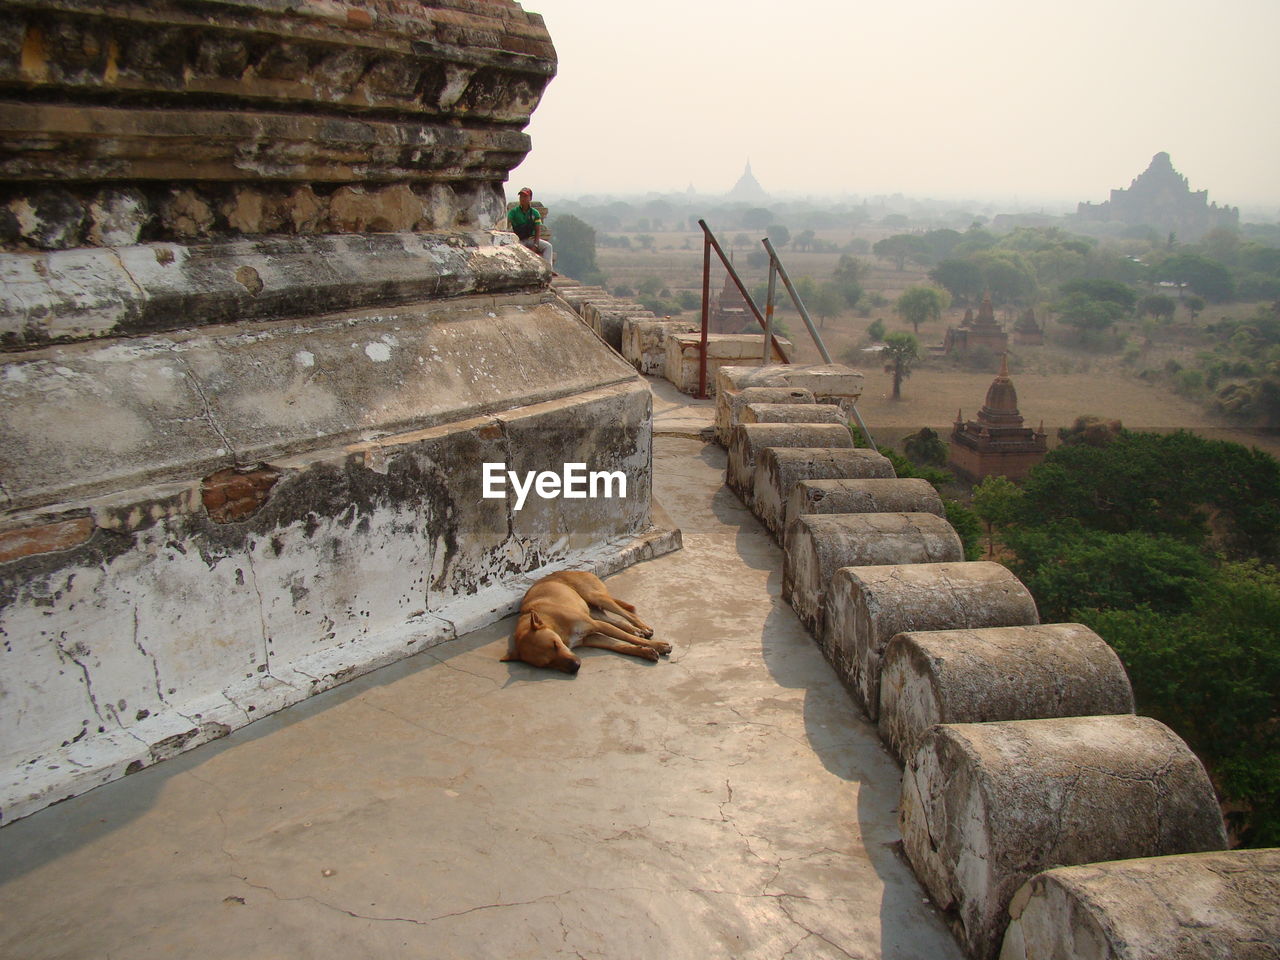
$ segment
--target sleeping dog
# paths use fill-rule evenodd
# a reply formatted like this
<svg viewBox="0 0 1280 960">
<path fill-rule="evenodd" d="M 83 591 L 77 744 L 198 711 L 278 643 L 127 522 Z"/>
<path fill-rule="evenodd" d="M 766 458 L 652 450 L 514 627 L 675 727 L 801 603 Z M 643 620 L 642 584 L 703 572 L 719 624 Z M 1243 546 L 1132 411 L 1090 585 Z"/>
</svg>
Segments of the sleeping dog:
<svg viewBox="0 0 1280 960">
<path fill-rule="evenodd" d="M 612 597 L 601 580 L 586 571 L 565 571 L 551 574 L 537 581 L 526 593 L 504 662 L 519 660 L 537 667 L 548 667 L 575 675 L 582 661 L 571 651 L 578 646 L 597 647 L 653 661 L 672 650 L 669 643 L 651 639 L 654 631 L 637 617 L 633 605 Z M 592 608 L 611 613 L 626 621 L 630 628 L 592 616 Z"/>
</svg>

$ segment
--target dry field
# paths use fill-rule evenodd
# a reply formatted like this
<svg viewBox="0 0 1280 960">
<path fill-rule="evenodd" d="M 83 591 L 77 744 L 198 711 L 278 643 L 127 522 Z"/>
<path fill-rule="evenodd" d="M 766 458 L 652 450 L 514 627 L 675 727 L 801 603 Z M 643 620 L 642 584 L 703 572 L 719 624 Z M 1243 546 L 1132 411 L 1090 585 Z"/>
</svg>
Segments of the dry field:
<svg viewBox="0 0 1280 960">
<path fill-rule="evenodd" d="M 1011 376 L 1028 426 L 1044 425 L 1052 440 L 1059 428 L 1086 414 L 1118 419 L 1131 429 L 1171 430 L 1184 427 L 1205 436 L 1257 446 L 1280 458 L 1280 436 L 1243 429 L 1214 415 L 1197 401 L 1181 396 L 1165 384 L 1139 379 L 1137 370 L 1161 368 L 1168 358 L 1187 360 L 1195 353 L 1194 347 L 1174 345 L 1144 349 L 1137 363 L 1127 367 L 1118 356 L 1090 354 L 1051 343 L 1041 346 L 1014 346 L 1010 353 Z M 850 362 L 865 373 L 865 391 L 858 409 L 874 436 L 881 429 L 889 443 L 925 425 L 946 434 L 959 409 L 966 418 L 976 416 L 997 369 L 974 371 L 958 369 L 947 359 L 925 359 L 903 384 L 901 401 L 889 400 L 892 384 L 873 354 L 860 353 L 867 344 L 866 328 L 876 317 L 884 320 L 888 330 L 911 329 L 894 315 L 891 302 L 909 285 L 924 282 L 925 270 L 908 265 L 904 271 L 867 253 L 859 258 L 872 265 L 863 287 L 883 295 L 890 304 L 864 318 L 848 312 L 828 320 L 820 331 L 833 358 L 839 360 L 852 348 L 860 359 Z M 634 286 L 648 275 L 660 278 L 673 290 L 701 290 L 702 244 L 701 233 L 657 233 L 655 250 L 597 248 L 597 261 L 610 286 Z M 782 250 L 782 259 L 793 281 L 808 275 L 820 283 L 830 278 L 840 254 L 796 253 Z M 797 312 L 780 309 L 778 317 L 797 347 L 797 360 L 808 363 L 820 359 Z M 964 311 L 951 310 L 940 324 L 922 326 L 919 333 L 922 346 L 940 345 L 947 326 L 958 324 Z M 733 251 L 735 264 L 749 287 L 763 279 L 766 271 L 746 267 L 747 248 Z M 724 273 L 713 253 L 711 288 L 718 293 L 724 282 Z M 740 231 L 724 231 L 717 238 L 725 244 Z M 1009 330 L 1013 317 L 997 315 Z"/>
</svg>

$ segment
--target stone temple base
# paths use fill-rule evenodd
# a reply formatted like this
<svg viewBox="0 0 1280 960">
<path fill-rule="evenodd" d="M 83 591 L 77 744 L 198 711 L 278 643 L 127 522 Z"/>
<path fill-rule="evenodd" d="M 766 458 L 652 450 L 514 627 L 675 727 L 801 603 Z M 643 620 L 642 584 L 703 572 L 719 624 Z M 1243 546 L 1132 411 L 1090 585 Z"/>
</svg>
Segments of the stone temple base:
<svg viewBox="0 0 1280 960">
<path fill-rule="evenodd" d="M 554 569 L 585 566 L 603 574 L 679 546 L 679 532 L 654 523 L 651 511 L 651 397 L 643 380 L 544 288 L 508 283 L 508 291 L 294 318 L 53 344 L 6 355 L 0 371 L 0 482 L 6 510 L 0 519 L 0 824 L 212 739 L 329 687 L 508 614 L 533 578 Z M 511 276 L 522 277 L 536 258 L 516 245 L 468 254 L 488 271 L 508 260 Z M 475 290 L 475 277 L 460 283 L 457 248 L 440 240 L 441 286 Z M 519 503 L 508 471 L 520 480 L 549 475 Z"/>
</svg>

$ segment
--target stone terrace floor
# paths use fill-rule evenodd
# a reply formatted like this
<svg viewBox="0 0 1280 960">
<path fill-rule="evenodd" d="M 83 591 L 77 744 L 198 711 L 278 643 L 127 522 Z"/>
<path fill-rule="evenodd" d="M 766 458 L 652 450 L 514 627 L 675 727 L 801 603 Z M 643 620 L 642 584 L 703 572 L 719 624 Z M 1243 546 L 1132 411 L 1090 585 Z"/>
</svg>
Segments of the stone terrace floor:
<svg viewBox="0 0 1280 960">
<path fill-rule="evenodd" d="M 724 452 L 695 438 L 710 424 L 711 408 L 655 382 L 655 494 L 683 532 L 684 550 L 625 570 L 607 582 L 675 647 L 671 660 L 653 664 L 590 649 L 576 678 L 500 662 L 511 618 L 338 688 L 211 744 L 0 829 L 0 957 L 27 958 L 503 958 L 883 958 L 949 960 L 961 954 L 896 849 L 899 772 L 781 596 L 782 553 L 723 484 Z"/>
</svg>

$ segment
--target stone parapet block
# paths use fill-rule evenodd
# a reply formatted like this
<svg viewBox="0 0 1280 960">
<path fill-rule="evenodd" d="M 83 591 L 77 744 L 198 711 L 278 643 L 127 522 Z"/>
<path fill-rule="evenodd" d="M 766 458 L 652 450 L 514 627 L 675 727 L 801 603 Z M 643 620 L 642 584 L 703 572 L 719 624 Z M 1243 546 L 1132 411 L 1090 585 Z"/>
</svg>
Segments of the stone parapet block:
<svg viewBox="0 0 1280 960">
<path fill-rule="evenodd" d="M 662 376 L 665 371 L 667 352 L 667 340 L 671 334 L 692 332 L 698 329 L 699 324 L 692 321 L 659 319 L 634 314 L 623 317 L 622 336 L 622 354 L 641 374 Z"/>
<path fill-rule="evenodd" d="M 610 295 L 602 287 L 576 284 L 570 287 L 556 287 L 556 293 L 563 300 L 581 317 L 584 305 L 593 300 L 610 299 Z"/>
<path fill-rule="evenodd" d="M 707 343 L 706 385 L 709 392 L 716 392 L 718 370 L 725 365 L 739 365 L 754 358 L 758 362 L 762 355 L 764 343 L 762 334 L 709 334 Z M 699 384 L 699 358 L 701 354 L 701 332 L 673 335 L 668 338 L 668 351 L 665 377 L 683 393 L 696 394 Z M 774 348 L 772 358 L 784 364 L 793 351 L 791 342 L 778 336 L 778 346 Z M 778 347 L 782 349 L 783 355 L 778 355 Z"/>
<path fill-rule="evenodd" d="M 1024 585 L 1003 565 L 985 561 L 852 567 L 838 568 L 831 580 L 825 603 L 825 625 L 821 642 L 825 654 L 871 720 L 878 720 L 882 656 L 887 643 L 899 632 L 1032 625 L 1040 623 L 1034 600 Z"/>
<path fill-rule="evenodd" d="M 824 604 L 827 589 L 837 569 L 890 564 L 922 564 L 964 561 L 963 546 L 954 528 L 944 519 L 928 513 L 801 515 L 787 527 L 785 541 L 783 581 L 783 595 L 801 620 L 816 637 L 822 635 Z"/>
<path fill-rule="evenodd" d="M 1121 661 L 1109 645 L 1085 625 L 1072 623 L 900 633 L 885 648 L 881 679 L 879 729 L 891 752 L 901 760 L 911 756 L 926 731 L 935 723 L 957 723 L 1134 713 L 1133 692 Z"/>
<path fill-rule="evenodd" d="M 753 401 L 742 408 L 740 423 L 847 423 L 847 417 L 837 406 L 829 404 L 762 403 Z"/>
<path fill-rule="evenodd" d="M 623 333 L 625 321 L 629 318 L 652 319 L 654 314 L 633 301 L 622 299 L 611 298 L 606 300 L 593 300 L 585 302 L 582 309 L 582 317 L 602 339 L 620 353 L 623 353 Z"/>
<path fill-rule="evenodd" d="M 945 516 L 945 509 L 936 488 L 927 481 L 919 478 L 869 479 L 807 479 L 800 480 L 792 489 L 784 515 L 784 524 L 805 514 L 875 513 L 910 512 Z"/>
<path fill-rule="evenodd" d="M 1035 874 L 1050 867 L 1225 849 L 1226 834 L 1212 785 L 1200 761 L 1183 741 L 1164 725 L 1147 717 L 1103 716 L 937 725 L 928 731 L 904 772 L 899 818 L 906 857 L 938 908 L 948 913 L 958 940 L 975 960 L 992 960 L 999 950 L 1013 893 Z"/>
<path fill-rule="evenodd" d="M 716 395 L 716 440 L 723 446 L 728 447 L 731 430 L 741 421 L 741 413 L 749 403 L 779 403 L 791 405 L 801 404 L 810 405 L 816 402 L 811 390 L 804 388 L 782 386 L 778 387 L 750 387 L 734 391 L 719 389 Z"/>
<path fill-rule="evenodd" d="M 517 244 L 495 245 L 488 233 L 397 234 L 272 237 L 195 245 L 156 243 L 106 249 L 0 253 L 0 343 L 10 348 L 81 339 L 128 336 L 237 321 L 268 321 L 484 294 L 541 293 L 551 273 L 543 260 Z"/>
<path fill-rule="evenodd" d="M 717 373 L 716 391 L 726 390 L 731 393 L 754 386 L 775 387 L 798 387 L 809 389 L 819 401 L 837 402 L 854 401 L 861 396 L 863 385 L 863 374 L 844 364 L 771 364 L 763 366 L 727 366 Z"/>
<path fill-rule="evenodd" d="M 726 483 L 748 507 L 753 507 L 753 489 L 757 462 L 764 448 L 771 447 L 853 448 L 853 438 L 845 426 L 830 424 L 740 424 L 734 428 L 729 446 L 726 470 Z"/>
<path fill-rule="evenodd" d="M 999 960 L 1153 960 L 1160 957 L 1187 960 L 1276 960 L 1280 953 L 1280 848 L 1186 854 L 1054 868 L 1034 876 L 1016 893 L 1009 907 L 1010 920 Z"/>
<path fill-rule="evenodd" d="M 774 537 L 782 541 L 791 517 L 787 515 L 786 510 L 793 489 L 801 481 L 812 478 L 895 478 L 895 472 L 891 462 L 881 454 L 865 448 L 777 448 L 765 448 L 758 458 L 752 485 L 752 510 Z M 836 409 L 824 404 L 814 404 L 815 409 Z M 834 422 L 845 424 L 841 418 Z"/>
</svg>

